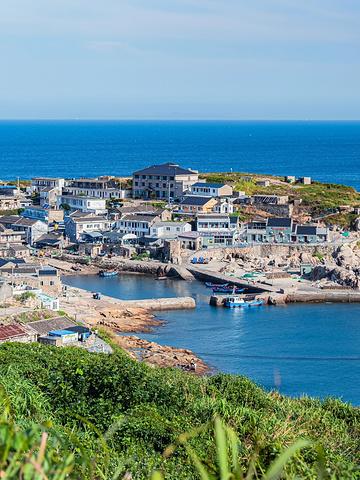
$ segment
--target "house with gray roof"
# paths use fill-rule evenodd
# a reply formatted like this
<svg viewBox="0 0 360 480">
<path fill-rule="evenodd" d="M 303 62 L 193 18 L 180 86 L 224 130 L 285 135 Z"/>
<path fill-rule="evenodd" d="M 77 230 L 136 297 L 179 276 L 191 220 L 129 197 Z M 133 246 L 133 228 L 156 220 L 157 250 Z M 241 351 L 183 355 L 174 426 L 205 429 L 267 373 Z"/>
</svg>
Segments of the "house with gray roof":
<svg viewBox="0 0 360 480">
<path fill-rule="evenodd" d="M 76 323 L 71 320 L 65 316 L 57 317 L 30 322 L 27 325 L 32 328 L 36 332 L 38 336 L 48 335 L 49 332 L 52 331 L 60 330 L 76 326 Z"/>
<path fill-rule="evenodd" d="M 198 172 L 188 169 L 183 168 L 173 162 L 169 162 L 159 165 L 153 165 L 143 169 L 133 172 L 133 198 L 152 198 L 163 199 L 167 201 L 171 199 L 182 199 L 185 193 L 190 191 L 191 186 L 198 181 Z"/>
</svg>

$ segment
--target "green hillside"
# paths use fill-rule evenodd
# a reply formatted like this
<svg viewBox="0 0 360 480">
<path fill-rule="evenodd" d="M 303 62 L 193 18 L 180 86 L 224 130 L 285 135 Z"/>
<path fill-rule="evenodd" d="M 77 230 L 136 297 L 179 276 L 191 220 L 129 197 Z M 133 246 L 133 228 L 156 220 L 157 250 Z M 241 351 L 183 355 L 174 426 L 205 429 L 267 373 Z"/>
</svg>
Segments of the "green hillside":
<svg viewBox="0 0 360 480">
<path fill-rule="evenodd" d="M 2 478 L 19 478 L 30 479 L 95 478 L 104 479 L 121 478 L 148 479 L 154 470 L 160 470 L 165 479 L 228 478 L 241 478 L 240 472 L 254 471 L 255 478 L 261 478 L 281 452 L 300 439 L 306 439 L 312 443 L 293 454 L 286 464 L 282 478 L 359 478 L 360 472 L 354 469 L 360 462 L 360 410 L 333 398 L 322 402 L 310 398 L 292 399 L 273 393 L 267 393 L 243 376 L 218 375 L 208 378 L 199 378 L 179 370 L 154 368 L 131 359 L 117 346 L 113 355 L 89 353 L 77 347 L 60 348 L 31 344 L 8 343 L 0 346 L 0 361 L 2 418 L 0 422 Z M 236 475 L 231 477 L 225 468 L 227 458 L 233 458 L 231 469 Z M 218 416 L 223 420 L 224 428 L 213 422 Z M 206 472 L 200 477 L 201 467 Z M 231 448 L 226 447 L 226 437 Z M 171 443 L 172 447 L 163 453 Z"/>
</svg>

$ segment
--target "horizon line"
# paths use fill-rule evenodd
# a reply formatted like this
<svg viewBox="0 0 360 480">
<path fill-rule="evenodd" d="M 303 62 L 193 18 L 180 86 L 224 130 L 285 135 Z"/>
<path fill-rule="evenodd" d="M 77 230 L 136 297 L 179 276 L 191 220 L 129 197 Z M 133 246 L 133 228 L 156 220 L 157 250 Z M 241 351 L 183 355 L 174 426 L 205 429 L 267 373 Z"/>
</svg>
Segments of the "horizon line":
<svg viewBox="0 0 360 480">
<path fill-rule="evenodd" d="M 160 118 L 162 119 L 156 118 L 78 118 L 80 117 L 48 118 L 0 118 L 0 122 L 9 121 L 62 121 L 125 121 L 140 122 L 144 121 L 163 122 L 171 121 L 182 122 L 209 122 L 213 121 L 224 122 L 305 122 L 360 122 L 360 119 L 351 119 L 347 118 L 337 119 L 323 119 L 319 118 L 315 119 L 300 118 L 296 119 L 272 119 L 262 118 L 256 119 L 212 118 Z"/>
</svg>

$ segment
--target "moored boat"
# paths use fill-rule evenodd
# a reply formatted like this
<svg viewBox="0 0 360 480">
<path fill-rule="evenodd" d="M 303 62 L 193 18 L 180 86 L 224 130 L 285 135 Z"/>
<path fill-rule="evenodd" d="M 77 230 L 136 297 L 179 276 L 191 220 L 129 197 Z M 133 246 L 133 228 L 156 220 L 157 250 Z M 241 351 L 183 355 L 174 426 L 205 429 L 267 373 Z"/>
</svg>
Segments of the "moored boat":
<svg viewBox="0 0 360 480">
<path fill-rule="evenodd" d="M 118 271 L 116 270 L 112 270 L 114 271 L 100 271 L 99 274 L 100 276 L 107 277 L 114 276 L 118 275 Z"/>
<path fill-rule="evenodd" d="M 213 287 L 213 292 L 216 293 L 241 293 L 245 291 L 245 288 L 241 288 L 230 286 L 232 287 Z"/>
<path fill-rule="evenodd" d="M 226 300 L 225 302 L 225 306 L 229 308 L 244 307 L 254 307 L 263 305 L 265 301 L 264 299 L 252 300 L 248 300 L 248 301 L 241 297 L 237 296 L 229 296 Z"/>
<path fill-rule="evenodd" d="M 161 276 L 159 277 L 158 277 L 154 280 L 158 280 L 158 281 L 162 280 L 166 280 L 168 278 L 165 276 Z"/>
<path fill-rule="evenodd" d="M 222 284 L 216 284 L 209 282 L 207 282 L 205 283 L 207 287 L 212 287 L 210 288 L 217 287 L 226 287 L 230 284 L 226 283 Z"/>
</svg>

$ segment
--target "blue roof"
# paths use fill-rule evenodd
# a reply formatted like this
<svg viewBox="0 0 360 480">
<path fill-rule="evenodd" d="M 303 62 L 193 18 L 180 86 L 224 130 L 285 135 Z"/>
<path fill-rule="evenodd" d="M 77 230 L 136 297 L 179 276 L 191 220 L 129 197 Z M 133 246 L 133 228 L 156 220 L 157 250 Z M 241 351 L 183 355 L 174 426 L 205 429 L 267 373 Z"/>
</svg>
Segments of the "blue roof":
<svg viewBox="0 0 360 480">
<path fill-rule="evenodd" d="M 56 336 L 62 336 L 72 334 L 74 334 L 74 332 L 67 330 L 60 329 L 62 330 L 58 330 L 49 332 L 49 335 Z"/>
<path fill-rule="evenodd" d="M 203 187 L 216 188 L 220 188 L 226 185 L 226 184 L 207 183 L 198 182 L 194 184 L 193 183 L 192 187 Z"/>
</svg>

